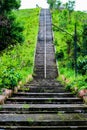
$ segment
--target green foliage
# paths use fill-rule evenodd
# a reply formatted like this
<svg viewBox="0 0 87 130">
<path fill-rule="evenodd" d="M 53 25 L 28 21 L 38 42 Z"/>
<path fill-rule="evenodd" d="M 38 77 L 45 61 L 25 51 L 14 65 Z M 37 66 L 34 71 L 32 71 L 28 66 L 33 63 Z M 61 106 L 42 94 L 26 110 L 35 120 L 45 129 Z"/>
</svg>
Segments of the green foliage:
<svg viewBox="0 0 87 130">
<path fill-rule="evenodd" d="M 87 24 L 84 24 L 83 29 L 83 56 L 87 55 Z"/>
<path fill-rule="evenodd" d="M 64 54 L 65 59 L 72 58 L 73 61 L 74 55 L 74 33 L 75 23 L 77 23 L 77 35 L 78 43 L 77 41 L 78 56 L 81 56 L 83 51 L 87 50 L 86 47 L 86 35 L 85 33 L 87 33 L 83 31 L 83 22 L 87 19 L 87 13 L 82 12 L 78 11 L 75 11 L 71 13 L 71 17 L 69 17 L 69 12 L 66 8 L 66 10 L 64 9 L 60 11 L 56 10 L 54 10 L 52 14 L 53 22 L 53 23 L 59 27 L 61 28 L 59 30 L 54 27 L 53 26 L 54 34 L 55 34 L 54 37 L 57 44 L 56 43 L 57 52 L 61 52 L 59 51 L 62 50 Z M 83 36 L 82 38 L 83 34 L 82 31 L 84 32 L 85 36 L 84 34 L 84 42 L 85 40 L 84 46 L 84 50 L 83 47 Z"/>
<path fill-rule="evenodd" d="M 59 59 L 60 60 L 64 58 L 64 54 L 62 50 L 59 51 L 61 52 L 56 51 L 56 59 L 58 60 Z"/>
<path fill-rule="evenodd" d="M 56 2 L 56 0 L 47 0 L 47 2 L 50 6 L 51 9 L 55 7 L 54 6 Z"/>
<path fill-rule="evenodd" d="M 87 74 L 87 56 L 83 56 L 85 57 L 79 57 L 78 60 L 78 65 L 77 63 L 78 67 L 78 72 L 82 74 L 83 75 Z"/>
<path fill-rule="evenodd" d="M 68 0 L 69 1 L 64 4 L 60 1 L 62 0 L 47 0 L 48 5 L 49 3 L 50 9 L 57 9 L 61 10 L 63 7 L 63 9 L 67 9 L 69 12 L 70 13 L 74 10 L 75 2 L 76 1 L 72 0 L 74 1 Z"/>
<path fill-rule="evenodd" d="M 65 3 L 65 8 L 69 10 L 69 12 L 72 12 L 74 10 L 75 2 L 76 1 L 67 0 L 69 1 Z"/>
<path fill-rule="evenodd" d="M 16 22 L 16 18 L 14 14 L 14 10 L 12 9 L 18 9 L 20 6 L 20 2 L 22 1 L 18 0 L 1 0 L 0 3 L 0 14 L 1 12 L 0 17 L 0 51 L 8 47 L 8 46 L 16 44 L 18 42 L 20 43 L 24 41 L 22 33 L 23 29 L 23 28 L 20 24 Z"/>
<path fill-rule="evenodd" d="M 58 18 L 59 20 L 58 19 L 59 23 L 59 27 L 66 28 L 69 21 L 69 14 L 68 10 L 65 9 L 61 11 L 62 12 L 58 14 Z"/>
<path fill-rule="evenodd" d="M 59 9 L 62 3 L 61 4 L 61 0 L 47 0 L 48 5 L 49 3 L 50 9 L 56 8 L 57 9 Z"/>
<path fill-rule="evenodd" d="M 13 9 L 18 9 L 20 7 L 21 1 L 22 0 L 0 0 L 0 13 L 2 14 L 7 13 Z"/>
<path fill-rule="evenodd" d="M 55 8 L 58 9 L 59 9 L 62 4 L 61 0 L 56 0 Z"/>
<path fill-rule="evenodd" d="M 1 77 L 2 81 L 1 86 L 5 87 L 3 88 L 8 88 L 13 89 L 16 85 L 17 87 L 18 82 L 22 79 L 21 75 L 17 72 L 16 71 L 14 68 L 9 68 L 7 69 L 2 72 L 2 76 Z"/>
<path fill-rule="evenodd" d="M 60 75 L 58 79 L 62 82 L 63 85 L 65 85 L 65 89 L 67 90 L 71 90 L 73 93 L 77 93 L 79 90 L 83 89 L 87 89 L 87 77 L 85 74 L 84 76 L 80 74 L 79 73 L 77 77 L 75 77 L 75 71 L 73 69 L 64 67 L 60 67 L 61 63 L 59 62 Z M 62 78 L 60 77 L 64 76 L 65 77 L 65 81 L 64 82 Z"/>
<path fill-rule="evenodd" d="M 84 77 L 79 75 L 76 79 L 72 79 L 72 80 L 69 85 L 70 89 L 73 90 L 74 90 L 75 87 L 77 87 L 78 91 L 82 89 L 87 89 L 87 85 L 86 81 L 87 79 L 85 75 Z"/>
<path fill-rule="evenodd" d="M 19 43 L 13 46 L 11 46 L 8 48 L 4 50 L 0 53 L 0 88 L 7 87 L 12 88 L 16 85 L 18 84 L 19 80 L 23 79 L 21 80 L 24 82 L 26 78 L 30 73 L 30 76 L 33 72 L 34 60 L 34 54 L 37 40 L 38 28 L 39 13 L 40 9 L 27 9 L 23 10 L 18 10 L 14 12 L 16 16 L 17 17 L 16 22 L 20 22 L 24 27 L 23 35 L 25 39 L 26 39 L 24 43 L 20 45 Z"/>
<path fill-rule="evenodd" d="M 67 89 L 72 89 L 72 91 L 79 91 L 77 90 L 85 88 L 87 89 L 87 55 L 83 55 L 84 50 L 86 53 L 87 49 L 87 41 L 86 43 L 87 35 L 86 31 L 87 29 L 87 23 L 86 25 L 87 19 L 87 14 L 86 12 L 74 11 L 69 12 L 69 9 L 64 9 L 62 10 L 52 10 L 52 16 L 53 24 L 54 24 L 59 27 L 59 29 L 54 26 L 53 25 L 54 37 L 54 44 L 56 48 L 56 57 L 58 62 L 59 74 L 60 74 L 59 80 L 63 81 L 62 77 L 61 79 L 60 77 L 63 75 L 65 77 L 65 81 L 63 82 Z M 78 74 L 76 78 L 75 76 L 75 70 L 74 66 L 75 61 L 74 56 L 74 35 L 75 23 L 77 23 L 77 58 Z"/>
</svg>

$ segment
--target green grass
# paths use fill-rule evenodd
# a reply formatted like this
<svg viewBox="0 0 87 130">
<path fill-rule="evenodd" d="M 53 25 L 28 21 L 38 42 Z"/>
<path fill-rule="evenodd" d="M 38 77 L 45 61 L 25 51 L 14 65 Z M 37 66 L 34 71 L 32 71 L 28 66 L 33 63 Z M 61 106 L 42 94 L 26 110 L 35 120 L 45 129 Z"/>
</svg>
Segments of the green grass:
<svg viewBox="0 0 87 130">
<path fill-rule="evenodd" d="M 59 74 L 58 80 L 59 80 L 65 85 L 66 89 L 72 89 L 73 91 L 73 87 L 75 92 L 75 88 L 77 93 L 80 89 L 87 89 L 87 75 L 83 75 L 79 73 L 78 73 L 76 78 L 75 76 L 75 72 L 74 67 L 72 67 L 74 50 L 72 45 L 73 43 L 71 37 L 67 34 L 66 36 L 66 33 L 57 29 L 53 26 L 54 36 L 54 42 L 56 49 L 56 53 L 58 65 L 58 67 L 59 71 L 58 69 L 60 76 Z M 58 26 L 72 34 L 74 33 L 74 29 L 75 17 L 78 17 L 77 21 L 78 33 L 79 35 L 79 33 L 82 29 L 83 24 L 82 26 L 84 19 L 87 17 L 87 14 L 85 13 L 77 12 L 73 12 L 71 18 L 71 22 L 69 25 L 67 18 L 64 22 L 62 19 L 63 15 L 63 11 L 53 10 L 52 11 L 52 18 L 53 24 L 57 25 Z M 68 47 L 66 41 L 69 40 L 70 38 L 71 44 L 71 48 L 69 56 L 67 52 Z M 80 16 L 81 17 L 83 18 L 80 20 L 78 20 Z M 80 45 L 81 43 L 83 41 L 80 41 L 79 45 L 82 46 Z M 63 53 L 63 57 L 61 57 L 62 52 Z M 82 40 L 81 38 L 80 36 L 80 40 Z M 63 26 L 60 25 L 62 24 Z M 78 54 L 80 55 L 79 52 Z M 59 55 L 60 57 L 58 57 Z M 65 24 L 67 25 L 64 25 Z"/>
<path fill-rule="evenodd" d="M 59 77 L 57 78 L 60 82 L 61 80 L 61 82 L 65 87 L 66 90 L 70 90 L 75 93 L 78 93 L 78 91 L 83 89 L 87 89 L 87 77 L 85 74 L 84 76 L 78 73 L 76 77 L 75 74 L 75 70 L 72 69 L 67 67 L 63 67 L 61 66 L 61 62 L 59 62 Z"/>
<path fill-rule="evenodd" d="M 29 9 L 19 10 L 14 12 L 17 17 L 16 21 L 17 20 L 22 25 L 24 29 L 23 34 L 25 41 L 25 42 L 20 45 L 19 43 L 13 47 L 9 47 L 9 48 L 4 50 L 4 51 L 0 53 L 0 88 L 6 87 L 7 88 L 17 85 L 20 80 L 21 80 L 25 81 L 26 77 L 30 74 L 31 75 L 33 74 L 34 60 L 34 55 L 37 41 L 38 27 L 39 19 L 39 15 L 40 9 L 38 8 L 34 9 Z M 13 82 L 14 80 L 14 84 Z"/>
</svg>

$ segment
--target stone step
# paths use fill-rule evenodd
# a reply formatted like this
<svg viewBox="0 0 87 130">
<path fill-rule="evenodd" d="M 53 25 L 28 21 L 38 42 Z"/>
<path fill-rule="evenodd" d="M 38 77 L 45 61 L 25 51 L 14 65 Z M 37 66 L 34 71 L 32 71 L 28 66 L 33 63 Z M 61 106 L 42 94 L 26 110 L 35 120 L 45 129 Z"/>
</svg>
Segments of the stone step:
<svg viewBox="0 0 87 130">
<path fill-rule="evenodd" d="M 15 98 L 16 96 L 21 97 L 21 96 L 24 97 L 22 96 L 29 97 L 75 97 L 75 95 L 69 92 L 63 93 L 33 93 L 25 92 L 27 93 L 23 92 L 18 92 L 18 93 L 13 95 Z"/>
<path fill-rule="evenodd" d="M 43 33 L 44 33 L 44 28 L 42 26 L 41 29 L 38 34 L 38 39 L 39 37 L 43 37 L 43 40 L 45 40 L 45 37 L 47 41 L 47 38 L 50 38 L 50 41 L 52 39 L 53 41 L 52 37 L 53 39 L 51 30 L 49 31 L 50 30 L 46 30 L 46 35 L 47 33 L 46 37 Z M 39 38 L 38 40 L 40 40 Z"/>
<path fill-rule="evenodd" d="M 45 26 L 40 26 L 39 29 L 40 29 L 38 34 L 44 36 L 45 38 L 44 31 L 45 31 L 44 27 L 46 27 L 46 36 L 50 35 L 52 38 L 52 30 L 51 26 L 47 26 L 43 25 Z"/>
<path fill-rule="evenodd" d="M 37 44 L 37 48 L 35 49 L 40 49 L 38 48 L 43 49 L 44 47 L 44 41 L 39 41 L 38 39 Z M 53 46 L 52 41 L 48 41 L 46 44 L 46 46 L 47 48 L 54 47 L 54 44 Z"/>
<path fill-rule="evenodd" d="M 43 36 L 40 34 L 39 33 L 38 40 L 40 41 L 44 41 L 45 40 L 44 36 Z M 51 36 L 46 36 L 46 41 L 52 41 L 53 39 L 53 37 Z M 51 35 L 51 34 L 50 33 L 50 35 Z"/>
<path fill-rule="evenodd" d="M 57 90 L 58 89 L 65 89 L 64 86 L 61 85 L 61 84 L 54 82 L 48 82 L 48 83 L 44 81 L 45 82 L 42 81 L 43 79 L 38 79 L 40 80 L 36 79 L 38 81 L 36 81 L 29 83 L 25 84 L 23 88 L 27 87 L 34 88 L 39 88 L 37 87 L 42 88 L 44 87 L 45 88 L 51 89 L 49 88 L 53 89 L 52 88 Z M 41 80 L 42 82 L 39 81 Z M 48 78 L 48 80 L 49 80 L 49 79 Z M 61 93 L 62 93 L 62 92 L 61 91 Z"/>
<path fill-rule="evenodd" d="M 44 11 L 46 10 L 46 15 L 51 15 L 49 10 L 48 9 L 42 9 L 40 13 L 40 15 L 43 15 L 44 17 Z"/>
<path fill-rule="evenodd" d="M 40 66 L 39 68 L 39 66 L 35 66 L 34 70 L 39 70 L 37 71 L 42 70 L 44 70 L 44 66 Z M 47 70 L 55 69 L 56 71 L 56 65 L 54 66 L 47 66 Z"/>
<path fill-rule="evenodd" d="M 35 85 L 35 84 L 31 86 L 31 84 L 25 84 L 24 87 L 29 87 L 29 89 L 50 89 L 50 90 L 52 89 L 55 90 L 53 89 L 60 90 L 58 89 L 63 90 L 66 88 L 62 87 L 62 85 L 61 84 L 57 86 L 52 85 L 54 84 L 48 84 L 50 83 L 46 84 L 43 84 L 43 82 L 41 86 L 39 83 L 39 86 Z"/>
<path fill-rule="evenodd" d="M 50 55 L 54 57 L 55 57 L 55 55 L 53 51 L 53 49 L 49 48 L 45 50 L 48 52 L 46 53 L 48 57 Z M 42 57 L 44 54 L 44 50 L 42 49 L 38 51 L 37 49 L 36 53 L 36 57 L 39 56 L 40 58 L 40 54 Z M 51 51 L 51 52 L 50 53 L 50 51 Z"/>
<path fill-rule="evenodd" d="M 67 125 L 63 126 L 33 126 L 35 127 L 31 126 L 21 126 L 23 125 L 19 126 L 14 126 L 16 125 L 12 126 L 7 126 L 9 125 L 5 126 L 0 126 L 1 130 L 5 130 L 3 129 L 8 130 L 33 130 L 38 129 L 42 130 L 40 129 L 44 130 L 42 129 L 51 130 L 83 130 L 81 129 L 87 130 L 87 126 L 65 126 Z"/>
<path fill-rule="evenodd" d="M 42 57 L 43 58 L 39 57 L 36 57 L 35 62 L 36 64 L 34 65 L 39 65 L 37 64 L 41 65 L 44 65 L 44 58 Z"/>
<path fill-rule="evenodd" d="M 43 20 L 41 20 L 41 23 L 40 21 L 39 26 L 46 26 L 44 25 L 48 26 L 53 25 L 49 23 L 51 22 L 45 24 Z"/>
<path fill-rule="evenodd" d="M 50 70 L 49 66 L 51 66 L 53 69 L 53 67 L 56 63 L 54 62 L 57 62 L 53 59 L 55 58 L 46 60 L 47 64 L 46 63 L 47 70 L 49 68 Z M 41 65 L 43 66 L 44 62 L 42 59 L 38 58 L 35 58 L 38 60 L 35 60 L 36 66 Z M 56 69 L 57 65 L 55 68 L 57 71 L 57 67 Z M 50 63 L 53 62 L 52 64 Z M 40 65 L 39 63 L 40 61 Z M 51 70 L 51 72 L 52 72 L 52 71 Z"/>
<path fill-rule="evenodd" d="M 39 79 L 37 78 L 42 79 L 44 78 L 44 74 L 40 73 L 42 74 L 34 74 L 33 77 L 35 79 Z"/>
<path fill-rule="evenodd" d="M 39 65 L 39 59 L 37 62 L 35 59 L 35 66 L 43 66 L 44 60 L 42 63 L 41 61 Z"/>
<path fill-rule="evenodd" d="M 53 76 L 49 75 L 46 76 L 46 80 L 47 79 L 53 79 L 54 77 L 54 80 L 57 76 L 57 73 L 56 75 L 54 74 Z M 37 76 L 33 76 L 35 80 L 36 79 L 41 79 L 45 78 L 45 76 L 35 75 Z"/>
<path fill-rule="evenodd" d="M 43 22 L 45 23 L 45 17 L 44 16 L 40 18 L 40 23 L 44 23 Z M 50 22 L 51 23 L 52 22 L 51 18 L 48 18 L 48 14 L 46 18 L 46 23 Z"/>
<path fill-rule="evenodd" d="M 42 26 L 39 26 L 39 31 L 43 31 L 42 30 L 44 31 L 44 27 L 46 27 L 46 31 L 48 31 L 52 32 L 52 28 L 51 24 L 47 23 L 45 23 L 41 21 Z M 49 20 L 50 20 L 50 19 L 49 18 Z"/>
<path fill-rule="evenodd" d="M 71 104 L 82 103 L 82 99 L 76 97 L 72 97 L 66 98 L 68 97 L 62 98 L 32 98 L 20 97 L 22 98 L 18 97 L 11 97 L 13 98 L 8 98 L 6 102 L 7 103 L 14 103 L 12 102 L 17 103 L 24 103 L 37 104 L 35 103 L 40 104 L 44 104 L 42 103 L 47 104 L 66 104 L 64 103 L 68 104 L 73 103 Z"/>
<path fill-rule="evenodd" d="M 46 12 L 46 16 L 45 13 L 41 14 L 40 15 L 40 23 L 42 19 L 43 21 L 45 16 L 47 19 L 49 16 L 49 19 L 51 19 L 51 15 L 49 11 L 49 13 Z"/>
<path fill-rule="evenodd" d="M 47 72 L 46 75 L 53 74 L 49 76 L 52 76 L 54 73 L 58 73 L 56 72 L 57 70 L 56 70 L 57 69 L 52 67 L 52 68 L 46 69 L 46 71 Z M 33 72 L 36 73 L 36 76 L 37 74 L 44 74 L 44 69 L 40 69 L 38 68 L 38 69 L 36 68 L 36 70 Z M 53 69 L 52 69 L 53 68 Z M 52 72 L 51 72 L 52 71 Z"/>
<path fill-rule="evenodd" d="M 53 49 L 50 49 L 50 48 L 46 50 L 48 52 L 45 54 L 54 54 Z M 38 49 L 36 52 L 36 55 L 40 54 L 39 55 L 43 54 L 44 56 L 44 50 L 39 51 Z M 51 50 L 51 51 L 50 52 L 50 50 Z"/>
<path fill-rule="evenodd" d="M 50 13 L 46 14 L 46 17 L 47 19 L 51 19 L 51 16 Z M 44 17 L 44 14 L 39 16 L 43 18 Z M 47 12 L 46 12 L 47 13 Z"/>
<path fill-rule="evenodd" d="M 37 64 L 34 65 L 38 66 L 41 65 L 39 66 L 43 66 L 44 61 L 43 61 L 39 63 L 39 58 L 37 62 L 35 59 L 35 63 Z M 51 64 L 52 68 L 55 64 L 56 66 L 55 62 L 52 62 L 52 65 L 51 62 L 48 62 L 46 67 L 48 68 Z M 54 79 L 54 78 L 53 77 L 53 79 Z"/>
<path fill-rule="evenodd" d="M 40 59 L 44 58 L 44 55 L 42 54 L 37 54 L 36 57 L 38 58 L 42 58 Z"/>
<path fill-rule="evenodd" d="M 53 86 L 53 90 L 55 87 L 56 89 L 61 88 L 65 89 L 64 86 L 60 85 L 62 84 L 57 83 L 53 82 L 55 83 L 51 82 L 46 83 L 48 82 L 42 82 L 44 81 L 40 82 L 40 80 L 42 80 L 44 79 L 40 79 L 39 78 L 39 82 L 38 79 L 36 79 L 34 80 L 38 80 L 35 82 L 31 82 L 30 84 L 28 83 L 23 86 L 32 86 L 30 87 L 34 86 L 32 87 L 38 87 L 43 88 L 41 87 L 46 87 L 50 88 L 51 87 L 52 88 Z M 49 79 L 48 78 L 48 80 L 49 80 Z M 61 93 L 62 93 L 62 92 L 61 91 Z"/>
<path fill-rule="evenodd" d="M 55 61 L 53 66 L 52 64 L 50 67 L 49 63 L 50 65 L 50 61 L 48 59 L 49 64 L 47 64 L 46 71 L 52 71 L 53 72 L 54 71 L 58 72 L 57 71 Z M 37 72 L 40 70 L 44 71 L 44 65 L 42 65 L 38 64 L 43 67 L 38 67 L 38 65 L 35 66 L 34 70 L 39 70 Z M 50 72 L 50 73 L 51 73 L 51 72 Z"/>
<path fill-rule="evenodd" d="M 73 113 L 69 114 L 63 114 L 59 112 L 60 113 L 54 114 L 0 114 L 0 126 L 4 126 L 2 125 L 7 126 L 7 125 L 10 126 L 14 125 L 17 126 L 34 126 L 32 127 L 37 126 L 74 126 L 72 127 L 77 126 L 87 126 L 87 114 L 78 113 L 78 114 Z"/>
<path fill-rule="evenodd" d="M 58 89 L 59 88 L 65 89 L 64 86 L 63 88 L 61 84 L 55 84 L 57 83 L 53 84 L 51 84 L 47 83 L 49 84 L 44 84 L 40 82 L 35 82 L 37 83 L 34 82 L 33 84 L 33 82 L 29 84 L 25 84 L 23 88 L 28 87 L 32 88 L 31 87 L 37 88 L 35 87 L 39 88 L 37 87 L 42 88 L 44 87 L 49 89 L 50 87 L 54 89 L 54 88 Z M 36 80 L 38 80 L 37 78 Z M 42 78 L 41 80 L 43 80 Z M 20 90 L 19 89 L 19 91 L 20 91 Z"/>
<path fill-rule="evenodd" d="M 54 54 L 54 48 L 51 46 L 51 47 L 49 47 L 46 49 L 47 53 L 53 53 Z M 40 52 L 40 54 L 42 53 L 42 54 L 44 54 L 44 47 L 40 47 L 40 49 L 39 48 L 35 51 Z M 51 52 L 47 52 L 51 50 Z M 43 52 L 43 53 L 42 52 Z"/>
<path fill-rule="evenodd" d="M 40 79 L 35 80 L 35 79 L 25 85 L 28 85 L 32 83 L 35 83 L 36 86 L 36 83 L 40 83 L 40 87 L 42 83 L 43 85 L 44 83 L 44 87 L 46 84 L 49 84 L 49 86 L 55 85 L 56 86 L 57 84 L 57 88 L 59 86 L 65 87 L 62 85 L 61 86 L 61 82 L 55 79 L 45 79 L 43 78 L 42 80 Z M 43 67 L 41 66 L 36 66 L 39 67 Z"/>
<path fill-rule="evenodd" d="M 62 92 L 66 92 L 66 90 L 60 90 L 62 89 L 55 90 L 57 89 L 51 89 L 39 88 L 35 88 L 23 87 L 25 88 L 21 88 L 20 92 L 22 89 L 22 91 L 27 92 L 40 92 L 53 93 L 57 92 L 58 93 Z M 40 76 L 40 78 L 41 78 L 41 77 Z"/>
<path fill-rule="evenodd" d="M 38 40 L 37 46 L 36 50 L 43 49 L 44 47 L 44 41 L 40 41 Z M 54 48 L 54 44 L 53 46 L 52 41 L 48 41 L 46 44 L 47 49 L 52 48 Z"/>
<path fill-rule="evenodd" d="M 11 113 L 15 114 L 13 113 L 17 114 L 15 113 L 20 114 L 27 114 L 34 113 L 38 114 L 39 112 L 39 114 L 42 113 L 50 113 L 48 114 L 56 113 L 56 115 L 59 111 L 61 114 L 68 113 L 87 113 L 87 105 L 81 104 L 14 104 L 16 105 L 12 104 L 4 104 L 0 109 L 0 113 L 3 114 L 1 113 L 5 114 L 6 112 L 6 114 L 10 113 L 11 115 Z"/>
</svg>

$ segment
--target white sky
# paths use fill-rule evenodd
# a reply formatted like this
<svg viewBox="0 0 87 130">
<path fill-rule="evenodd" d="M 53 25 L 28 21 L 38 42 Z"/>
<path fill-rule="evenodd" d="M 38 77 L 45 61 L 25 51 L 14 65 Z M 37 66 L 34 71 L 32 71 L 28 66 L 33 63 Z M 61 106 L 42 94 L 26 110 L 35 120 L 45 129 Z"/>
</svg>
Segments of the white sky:
<svg viewBox="0 0 87 130">
<path fill-rule="evenodd" d="M 48 3 L 47 5 L 46 0 L 21 0 L 21 8 L 35 8 L 36 6 L 37 3 L 40 7 L 44 8 L 48 8 Z"/>
<path fill-rule="evenodd" d="M 21 9 L 30 8 L 35 8 L 36 6 L 37 3 L 40 7 L 44 8 L 48 8 L 48 4 L 45 2 L 48 0 L 21 0 Z M 87 12 L 87 0 L 75 0 L 76 5 L 75 10 L 82 10 L 82 11 L 86 10 Z M 61 0 L 61 2 L 66 2 L 69 0 Z"/>
</svg>

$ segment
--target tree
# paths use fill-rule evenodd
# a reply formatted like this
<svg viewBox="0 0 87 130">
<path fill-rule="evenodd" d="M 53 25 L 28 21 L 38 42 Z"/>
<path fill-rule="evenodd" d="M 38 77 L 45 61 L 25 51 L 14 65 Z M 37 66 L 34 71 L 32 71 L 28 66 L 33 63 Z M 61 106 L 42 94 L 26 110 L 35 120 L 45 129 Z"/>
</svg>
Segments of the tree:
<svg viewBox="0 0 87 130">
<path fill-rule="evenodd" d="M 47 2 L 50 6 L 50 9 L 54 8 L 56 1 L 57 0 L 47 0 Z"/>
<path fill-rule="evenodd" d="M 83 56 L 86 56 L 87 54 L 87 24 L 84 24 L 83 29 L 83 35 L 82 33 L 83 39 L 83 50 L 82 48 L 83 52 Z"/>
<path fill-rule="evenodd" d="M 71 13 L 74 11 L 75 1 L 68 0 L 68 2 L 67 2 L 63 5 L 66 10 L 68 10 L 69 14 L 69 24 L 71 21 Z"/>
<path fill-rule="evenodd" d="M 13 45 L 17 43 L 18 41 L 19 43 L 23 41 L 22 34 L 23 28 L 19 25 L 21 24 L 17 23 L 15 19 L 16 19 L 15 14 L 14 16 L 13 10 L 18 9 L 20 6 L 20 2 L 22 1 L 18 0 L 0 0 L 0 51 L 4 49 L 10 45 Z"/>
<path fill-rule="evenodd" d="M 20 6 L 21 1 L 19 0 L 0 0 L 0 12 L 1 14 L 4 13 L 2 14 L 7 13 L 13 9 L 18 9 Z"/>
<path fill-rule="evenodd" d="M 60 0 L 56 0 L 56 5 L 55 5 L 57 9 L 60 9 L 60 7 L 62 4 Z"/>
<path fill-rule="evenodd" d="M 49 4 L 51 9 L 55 8 L 58 9 L 59 9 L 61 5 L 62 4 L 60 0 L 47 0 L 48 5 Z"/>
<path fill-rule="evenodd" d="M 65 8 L 69 10 L 70 14 L 74 9 L 75 3 L 75 1 L 73 1 L 69 0 L 69 1 L 65 3 Z"/>
</svg>

